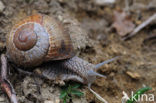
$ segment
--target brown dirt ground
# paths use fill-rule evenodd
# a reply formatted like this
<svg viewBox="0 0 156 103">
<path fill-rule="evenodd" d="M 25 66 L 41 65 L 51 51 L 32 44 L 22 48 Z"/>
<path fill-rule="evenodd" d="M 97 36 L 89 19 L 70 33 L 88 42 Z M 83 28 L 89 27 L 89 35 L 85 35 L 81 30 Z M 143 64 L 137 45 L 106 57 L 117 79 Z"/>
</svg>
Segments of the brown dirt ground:
<svg viewBox="0 0 156 103">
<path fill-rule="evenodd" d="M 156 34 L 155 25 L 156 24 L 152 24 L 144 29 L 135 36 L 130 39 L 131 40 L 123 41 L 120 37 L 115 30 L 110 29 L 113 22 L 113 11 L 117 9 L 117 8 L 124 9 L 124 0 L 119 0 L 115 5 L 103 6 L 99 6 L 95 4 L 92 0 L 71 0 L 69 3 L 68 0 L 36 0 L 30 0 L 30 4 L 26 3 L 27 0 L 2 0 L 5 6 L 4 11 L 0 15 L 0 42 L 5 43 L 5 36 L 9 31 L 12 26 L 12 20 L 17 19 L 16 15 L 23 12 L 23 15 L 29 15 L 32 10 L 36 11 L 47 15 L 51 13 L 50 8 L 55 8 L 59 7 L 55 3 L 60 5 L 64 9 L 68 11 L 70 15 L 75 17 L 80 23 L 83 28 L 88 32 L 89 38 L 93 41 L 93 46 L 89 47 L 81 51 L 80 56 L 85 59 L 94 64 L 96 64 L 107 59 L 117 56 L 122 56 L 116 61 L 101 67 L 98 72 L 107 76 L 107 79 L 102 78 L 98 78 L 92 86 L 93 89 L 103 97 L 110 103 L 121 103 L 122 91 L 124 91 L 129 94 L 131 91 L 135 91 L 140 88 L 144 85 L 152 87 L 152 91 L 148 92 L 156 94 L 156 81 L 155 77 L 156 71 L 156 39 L 151 39 L 144 42 L 144 41 L 149 35 Z M 25 99 L 19 101 L 22 103 L 39 103 L 34 98 L 30 98 L 29 102 L 28 100 L 29 97 L 24 97 L 21 87 L 23 80 L 26 76 L 18 76 L 18 74 L 14 72 L 10 74 L 11 80 L 16 90 L 18 97 L 25 98 Z M 156 10 L 145 10 L 139 9 L 137 10 L 132 10 L 130 13 L 135 24 L 139 21 L 142 22 L 152 15 Z M 96 97 L 85 88 L 86 94 L 86 98 L 89 103 L 101 103 L 95 98 Z M 136 80 L 125 73 L 129 71 L 133 73 L 137 73 L 139 76 Z M 138 0 L 137 2 L 146 5 L 151 1 L 145 0 Z M 43 81 L 45 85 L 53 85 L 47 81 Z M 3 50 L 1 45 L 1 53 L 5 53 L 5 46 Z M 1 92 L 2 97 L 4 92 Z M 19 77 L 21 78 L 19 81 Z"/>
</svg>

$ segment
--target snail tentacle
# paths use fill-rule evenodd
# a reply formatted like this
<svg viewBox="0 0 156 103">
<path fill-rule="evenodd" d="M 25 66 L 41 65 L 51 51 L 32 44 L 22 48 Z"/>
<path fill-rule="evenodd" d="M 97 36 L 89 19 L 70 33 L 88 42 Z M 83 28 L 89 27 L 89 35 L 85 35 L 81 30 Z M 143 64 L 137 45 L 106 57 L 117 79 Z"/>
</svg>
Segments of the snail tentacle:
<svg viewBox="0 0 156 103">
<path fill-rule="evenodd" d="M 106 76 L 96 72 L 92 70 L 89 70 L 88 73 L 90 75 L 97 76 L 101 77 L 106 78 Z"/>
<path fill-rule="evenodd" d="M 104 65 L 105 64 L 107 64 L 119 58 L 119 56 L 116 56 L 116 57 L 109 59 L 98 64 L 96 64 L 95 69 L 97 69 Z"/>
</svg>

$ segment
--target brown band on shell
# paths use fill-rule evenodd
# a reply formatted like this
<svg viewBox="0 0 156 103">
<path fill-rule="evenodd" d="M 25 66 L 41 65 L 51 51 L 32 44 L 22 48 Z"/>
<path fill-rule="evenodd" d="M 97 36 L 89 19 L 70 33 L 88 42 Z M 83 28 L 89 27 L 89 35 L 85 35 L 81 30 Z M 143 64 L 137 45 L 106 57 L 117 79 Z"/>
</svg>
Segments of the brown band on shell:
<svg viewBox="0 0 156 103">
<path fill-rule="evenodd" d="M 37 36 L 35 32 L 34 31 L 34 24 L 30 23 L 29 23 L 27 24 L 26 24 L 17 29 L 15 33 L 13 41 L 17 49 L 18 48 L 20 50 L 25 51 L 30 49 L 33 48 L 34 44 L 35 45 L 37 41 Z"/>
<path fill-rule="evenodd" d="M 26 17 L 26 18 L 20 21 L 14 26 L 13 26 L 12 30 L 16 30 L 15 29 L 20 27 L 21 25 L 26 24 L 31 22 L 31 23 L 35 22 L 41 24 L 42 24 L 43 20 L 42 15 L 38 14 L 34 14 L 34 15 Z"/>
<path fill-rule="evenodd" d="M 72 42 L 69 34 L 65 32 L 64 28 L 59 21 L 52 17 L 47 16 L 43 16 L 43 25 L 45 28 L 45 29 L 49 35 L 49 44 L 50 44 L 48 52 L 45 58 L 45 60 L 58 60 L 70 58 L 74 56 L 75 54 L 73 48 Z"/>
</svg>

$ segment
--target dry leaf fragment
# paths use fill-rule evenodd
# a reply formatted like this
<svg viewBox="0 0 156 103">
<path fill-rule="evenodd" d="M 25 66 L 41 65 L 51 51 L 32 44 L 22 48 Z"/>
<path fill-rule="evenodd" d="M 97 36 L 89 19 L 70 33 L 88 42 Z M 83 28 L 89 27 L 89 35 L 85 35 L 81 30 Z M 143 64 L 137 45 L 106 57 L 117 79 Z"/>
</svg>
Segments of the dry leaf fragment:
<svg viewBox="0 0 156 103">
<path fill-rule="evenodd" d="M 114 14 L 114 21 L 113 26 L 117 31 L 120 36 L 124 36 L 131 32 L 132 32 L 135 27 L 135 26 L 132 21 L 130 17 L 124 12 L 120 10 L 121 11 L 115 11 Z"/>
</svg>

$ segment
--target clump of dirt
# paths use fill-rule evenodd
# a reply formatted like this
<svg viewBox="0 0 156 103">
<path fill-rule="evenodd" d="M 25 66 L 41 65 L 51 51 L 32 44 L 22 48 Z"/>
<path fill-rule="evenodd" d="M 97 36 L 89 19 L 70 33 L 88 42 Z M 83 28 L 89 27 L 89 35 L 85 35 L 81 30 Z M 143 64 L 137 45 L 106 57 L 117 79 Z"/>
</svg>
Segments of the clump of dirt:
<svg viewBox="0 0 156 103">
<path fill-rule="evenodd" d="M 10 30 L 13 24 L 18 21 L 24 17 L 32 14 L 35 12 L 37 12 L 48 15 L 64 15 L 69 14 L 65 17 L 72 17 L 69 21 L 73 18 L 78 20 L 80 22 L 78 26 L 82 27 L 85 33 L 81 33 L 87 35 L 89 42 L 85 42 L 82 50 L 80 47 L 79 52 L 80 50 L 79 56 L 88 61 L 94 64 L 98 63 L 116 56 L 121 56 L 118 60 L 111 63 L 105 65 L 97 71 L 102 74 L 107 76 L 107 79 L 103 78 L 97 77 L 97 80 L 93 83 L 92 88 L 110 103 L 121 103 L 122 93 L 124 91 L 130 95 L 131 91 L 135 91 L 143 86 L 148 86 L 152 87 L 152 91 L 149 92 L 156 95 L 156 81 L 155 77 L 156 71 L 156 39 L 151 37 L 156 33 L 155 28 L 155 24 L 149 26 L 130 39 L 126 41 L 121 40 L 121 38 L 113 28 L 112 30 L 113 18 L 113 13 L 117 8 L 124 9 L 125 7 L 124 0 L 119 0 L 113 5 L 108 6 L 99 5 L 95 4 L 94 0 L 87 1 L 81 0 L 70 0 L 70 2 L 67 0 L 7 0 L 2 0 L 4 5 L 4 9 L 0 14 L 0 52 L 5 54 L 5 36 Z M 43 103 L 47 100 L 56 99 L 54 100 L 59 101 L 59 86 L 55 85 L 50 81 L 37 78 L 35 79 L 29 76 L 21 75 L 12 70 L 9 76 L 10 77 L 18 97 L 20 103 Z M 155 9 L 150 10 L 141 6 L 143 8 L 131 9 L 130 13 L 135 25 L 139 24 L 145 20 L 151 15 L 155 13 Z M 83 91 L 86 92 L 85 98 L 84 96 L 82 100 L 76 102 L 79 103 L 84 102 L 93 103 L 101 103 L 95 97 L 88 89 L 84 87 Z M 150 4 L 151 1 L 144 0 L 140 0 L 136 3 L 143 5 Z M 8 103 L 8 102 L 1 91 L 0 100 L 6 100 L 3 102 Z M 39 85 L 40 89 L 39 87 L 35 85 Z"/>
</svg>

